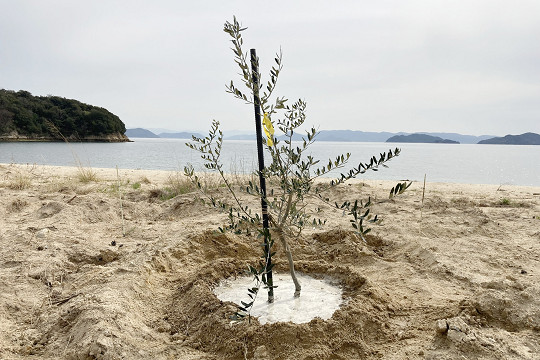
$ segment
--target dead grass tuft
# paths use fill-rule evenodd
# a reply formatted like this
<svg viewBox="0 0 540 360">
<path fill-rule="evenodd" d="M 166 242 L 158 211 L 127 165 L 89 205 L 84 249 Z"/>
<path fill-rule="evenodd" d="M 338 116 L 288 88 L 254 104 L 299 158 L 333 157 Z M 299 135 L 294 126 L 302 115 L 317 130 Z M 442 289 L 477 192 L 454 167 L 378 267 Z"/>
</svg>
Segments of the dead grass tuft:
<svg viewBox="0 0 540 360">
<path fill-rule="evenodd" d="M 497 207 L 501 207 L 520 208 L 531 208 L 533 205 L 530 203 L 523 201 L 518 201 L 512 200 L 506 197 L 500 199 L 496 202 L 491 204 L 493 205 L 492 206 Z"/>
<path fill-rule="evenodd" d="M 78 166 L 77 169 L 77 177 L 80 182 L 85 183 L 92 182 L 96 182 L 99 180 L 96 171 L 89 167 Z"/>
<path fill-rule="evenodd" d="M 157 198 L 163 201 L 171 199 L 179 195 L 185 194 L 194 191 L 195 187 L 188 178 L 181 174 L 177 172 L 169 176 L 164 188 L 158 188 L 150 190 L 149 195 L 150 198 Z"/>
<path fill-rule="evenodd" d="M 170 175 L 166 183 L 167 187 L 170 191 L 176 195 L 180 195 L 183 194 L 188 193 L 194 190 L 194 187 L 189 178 L 178 172 L 176 172 L 172 175 Z"/>
<path fill-rule="evenodd" d="M 8 187 L 13 190 L 23 190 L 29 188 L 32 184 L 31 178 L 29 175 L 19 172 L 14 175 L 14 177 L 8 182 Z"/>
</svg>

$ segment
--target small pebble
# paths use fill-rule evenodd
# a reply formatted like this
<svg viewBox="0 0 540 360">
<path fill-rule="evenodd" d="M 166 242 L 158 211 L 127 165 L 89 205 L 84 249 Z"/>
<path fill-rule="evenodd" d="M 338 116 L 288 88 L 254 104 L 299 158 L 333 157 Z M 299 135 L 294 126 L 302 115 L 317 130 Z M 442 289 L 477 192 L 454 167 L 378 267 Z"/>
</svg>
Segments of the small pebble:
<svg viewBox="0 0 540 360">
<path fill-rule="evenodd" d="M 448 330 L 448 324 L 446 320 L 444 319 L 440 319 L 442 320 L 437 320 L 435 328 L 436 328 L 437 333 L 443 334 L 447 332 Z"/>
<path fill-rule="evenodd" d="M 177 341 L 181 342 L 185 340 L 186 338 L 186 336 L 184 334 L 180 333 L 176 333 L 172 335 L 172 339 L 175 341 Z"/>
<path fill-rule="evenodd" d="M 42 229 L 36 232 L 36 234 L 35 234 L 37 238 L 45 238 L 49 232 L 49 229 L 45 228 L 43 229 Z"/>
</svg>

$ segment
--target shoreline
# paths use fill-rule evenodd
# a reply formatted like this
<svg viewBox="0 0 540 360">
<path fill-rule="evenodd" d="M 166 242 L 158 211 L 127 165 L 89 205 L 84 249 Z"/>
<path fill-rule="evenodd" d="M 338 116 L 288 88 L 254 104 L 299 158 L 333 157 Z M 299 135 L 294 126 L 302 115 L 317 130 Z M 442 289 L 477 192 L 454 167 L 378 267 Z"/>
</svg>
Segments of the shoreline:
<svg viewBox="0 0 540 360">
<path fill-rule="evenodd" d="M 37 164 L 0 163 L 0 167 L 14 167 L 22 169 L 20 170 L 35 168 L 53 172 L 59 176 L 75 176 L 81 168 L 95 171 L 98 175 L 102 175 L 105 179 L 112 178 L 116 179 L 117 168 L 106 168 L 85 166 L 43 165 Z M 444 186 L 448 188 L 457 187 L 469 187 L 481 189 L 488 189 L 491 191 L 499 189 L 503 191 L 507 188 L 523 189 L 529 189 L 536 195 L 540 195 L 540 186 L 528 185 L 500 184 L 488 184 L 460 183 L 433 181 L 426 181 L 426 188 L 428 184 Z M 161 181 L 172 175 L 180 175 L 183 177 L 183 170 L 136 169 L 118 167 L 118 171 L 120 175 L 125 177 L 132 176 L 140 176 L 147 175 L 154 176 Z M 357 184 L 361 183 L 386 185 L 392 187 L 398 182 L 411 181 L 407 179 L 398 179 L 394 180 L 380 179 L 364 179 L 358 178 L 349 180 L 346 184 Z M 250 174 L 242 174 L 226 173 L 226 175 L 237 178 L 250 177 Z M 212 172 L 197 172 L 198 174 L 217 178 L 219 174 Z M 330 181 L 334 177 L 323 177 L 316 180 L 321 182 Z M 413 184 L 418 184 L 421 188 L 423 185 L 423 181 L 417 180 L 412 180 Z"/>
<path fill-rule="evenodd" d="M 65 143 L 66 141 L 61 139 L 51 138 L 10 138 L 0 137 L 0 142 L 17 143 L 30 143 L 28 142 L 37 143 Z M 68 143 L 116 143 L 135 142 L 129 138 L 123 139 L 108 139 L 86 138 L 88 139 L 69 140 Z"/>
<path fill-rule="evenodd" d="M 75 135 L 68 136 L 67 138 L 60 133 L 56 136 L 36 136 L 19 134 L 16 130 L 6 134 L 5 133 L 0 135 L 0 142 L 64 142 L 68 143 L 85 142 L 102 142 L 106 143 L 127 142 L 132 142 L 125 134 L 120 132 L 104 134 L 90 135 L 81 138 Z"/>
<path fill-rule="evenodd" d="M 403 144 L 402 155 L 388 163 L 389 169 L 382 169 L 378 172 L 368 172 L 359 179 L 386 179 L 393 180 L 406 179 L 422 181 L 427 172 L 427 181 L 469 184 L 510 184 L 522 186 L 540 186 L 540 168 L 531 165 L 540 153 L 540 148 L 527 150 L 521 147 L 507 148 L 499 146 L 495 149 L 482 148 L 474 151 L 470 148 L 458 150 L 442 149 L 438 147 L 411 145 Z M 182 170 L 184 165 L 191 162 L 198 171 L 205 171 L 200 154 L 187 148 L 184 140 L 170 139 L 152 139 L 145 141 L 137 141 L 129 143 L 74 143 L 69 145 L 58 143 L 0 143 L 0 163 L 31 163 L 70 166 L 76 166 L 75 155 L 84 160 L 82 164 L 103 168 L 113 168 L 117 165 L 122 168 L 131 169 Z M 383 144 L 359 144 L 355 145 L 333 144 L 328 145 L 321 142 L 313 144 L 311 155 L 316 159 L 327 159 L 329 154 L 344 153 L 349 152 L 353 154 L 342 171 L 347 171 L 368 160 L 367 156 L 389 149 Z M 257 167 L 253 141 L 240 141 L 223 147 L 221 158 L 226 171 L 234 173 L 244 173 Z"/>
</svg>

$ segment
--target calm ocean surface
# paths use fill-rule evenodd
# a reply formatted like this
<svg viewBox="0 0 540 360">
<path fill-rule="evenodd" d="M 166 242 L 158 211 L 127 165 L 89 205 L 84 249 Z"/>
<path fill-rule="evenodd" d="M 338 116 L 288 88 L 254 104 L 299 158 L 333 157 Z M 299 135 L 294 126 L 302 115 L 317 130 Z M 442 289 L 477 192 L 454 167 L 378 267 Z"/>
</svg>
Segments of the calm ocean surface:
<svg viewBox="0 0 540 360">
<path fill-rule="evenodd" d="M 540 146 L 487 145 L 465 144 L 396 144 L 365 142 L 360 143 L 316 142 L 311 146 L 311 154 L 322 163 L 327 163 L 328 159 L 347 152 L 351 152 L 350 166 L 356 166 L 360 161 L 365 162 L 372 156 L 396 147 L 401 148 L 402 154 L 388 163 L 389 168 L 367 174 L 361 177 L 365 179 L 380 179 L 397 180 L 406 179 L 422 181 L 425 173 L 429 182 L 443 182 L 485 184 L 504 184 L 540 186 Z M 202 170 L 202 163 L 198 154 L 185 146 L 186 140 L 174 139 L 136 139 L 131 143 L 76 143 L 0 142 L 0 163 L 9 163 L 72 166 L 76 165 L 75 156 L 86 166 L 95 167 L 170 170 L 182 170 L 186 164 L 192 163 L 197 170 Z M 224 141 L 222 157 L 226 172 L 248 173 L 257 167 L 256 148 L 255 141 L 231 141 Z"/>
</svg>

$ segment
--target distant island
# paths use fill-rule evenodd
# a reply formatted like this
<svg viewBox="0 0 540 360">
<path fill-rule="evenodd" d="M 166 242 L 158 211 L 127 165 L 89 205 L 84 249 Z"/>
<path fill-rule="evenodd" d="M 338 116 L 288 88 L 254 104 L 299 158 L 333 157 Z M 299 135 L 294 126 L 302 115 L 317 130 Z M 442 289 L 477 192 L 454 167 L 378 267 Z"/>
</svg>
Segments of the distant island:
<svg viewBox="0 0 540 360">
<path fill-rule="evenodd" d="M 164 132 L 157 134 L 149 130 L 141 128 L 134 128 L 126 130 L 126 135 L 131 138 L 163 138 L 186 139 L 192 139 L 192 136 L 203 137 L 200 133 L 186 132 Z"/>
<path fill-rule="evenodd" d="M 350 130 L 322 130 L 317 134 L 316 141 L 323 141 L 346 142 L 385 142 L 394 135 L 411 135 L 410 133 L 400 132 L 395 133 L 385 132 L 369 132 Z M 480 135 L 482 136 L 465 135 L 454 133 L 428 133 L 422 132 L 416 134 L 422 134 L 434 136 L 455 141 L 459 143 L 471 144 L 475 144 L 479 141 L 493 137 L 492 135 Z M 229 136 L 225 135 L 225 140 L 251 140 L 255 139 L 255 133 L 251 134 L 245 134 Z M 293 140 L 301 140 L 301 134 L 295 134 Z"/>
<path fill-rule="evenodd" d="M 418 133 L 407 135 L 399 135 L 393 136 L 386 140 L 386 142 L 397 143 L 435 143 L 456 144 L 460 143 L 457 141 L 447 139 L 443 139 L 439 137 Z"/>
<path fill-rule="evenodd" d="M 183 132 L 179 132 L 177 133 L 160 133 L 158 136 L 161 138 L 167 138 L 186 139 L 192 139 L 192 136 L 201 137 L 203 136 L 197 133 Z"/>
<path fill-rule="evenodd" d="M 357 142 L 383 142 L 395 134 L 388 132 L 370 132 L 347 130 L 322 130 L 317 136 L 318 141 L 350 142 L 350 141 Z"/>
<path fill-rule="evenodd" d="M 533 133 L 527 133 L 520 135 L 508 135 L 504 137 L 496 137 L 488 135 L 475 136 L 473 135 L 464 135 L 456 133 L 433 133 L 421 132 L 412 134 L 403 132 L 394 133 L 386 132 L 368 132 L 349 130 L 321 130 L 316 137 L 316 141 L 349 142 L 375 142 L 408 143 L 477 144 L 511 144 L 540 145 L 540 135 Z M 138 128 L 133 129 L 127 129 L 126 135 L 132 138 L 164 138 L 191 139 L 192 135 L 203 137 L 199 133 L 187 132 L 163 132 L 157 134 L 146 129 Z M 246 133 L 242 134 L 237 134 L 229 136 L 225 136 L 225 140 L 255 140 L 255 134 Z M 301 141 L 302 133 L 294 135 L 293 140 Z M 161 131 L 168 131 L 165 129 L 158 129 Z M 283 136 L 278 139 L 284 140 Z"/>
<path fill-rule="evenodd" d="M 125 133 L 125 135 L 129 137 L 130 138 L 157 138 L 161 137 L 148 130 L 141 128 L 135 128 L 133 129 L 127 129 Z"/>
<path fill-rule="evenodd" d="M 478 142 L 478 144 L 496 144 L 519 145 L 540 145 L 540 135 L 535 133 L 528 132 L 520 135 L 507 135 L 503 137 L 496 137 L 484 140 Z"/>
<path fill-rule="evenodd" d="M 30 92 L 22 90 L 16 92 L 10 90 L 0 89 L 0 141 L 62 141 L 125 142 L 131 140 L 125 135 L 126 129 L 124 123 L 115 115 L 103 108 L 86 104 L 75 100 L 54 96 L 33 96 Z"/>
</svg>

